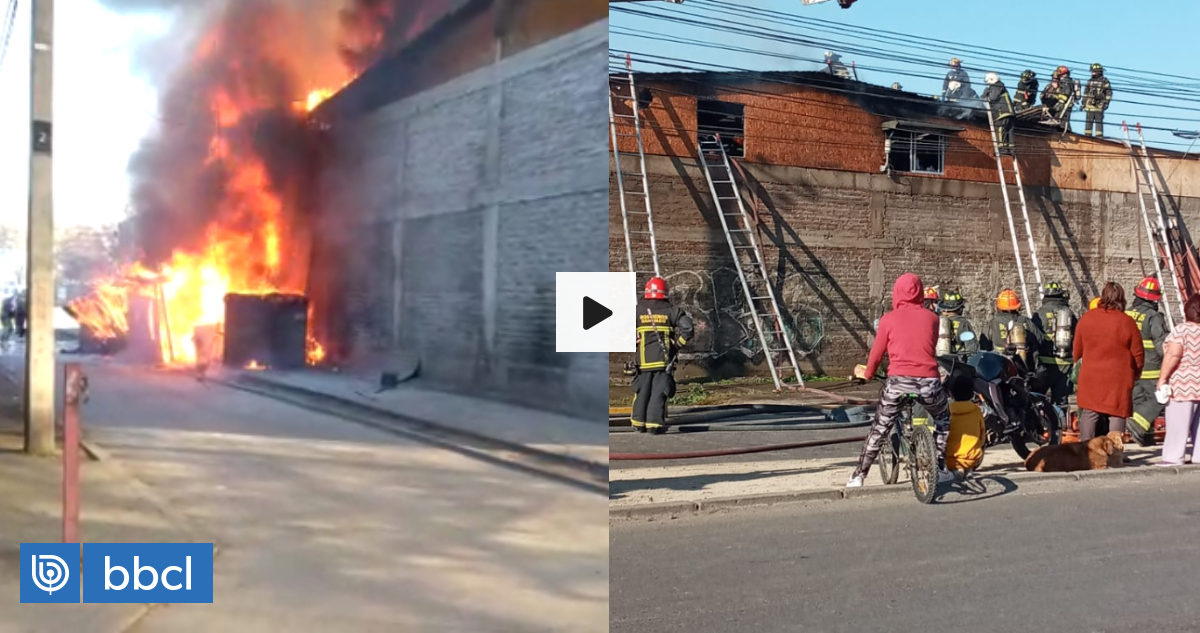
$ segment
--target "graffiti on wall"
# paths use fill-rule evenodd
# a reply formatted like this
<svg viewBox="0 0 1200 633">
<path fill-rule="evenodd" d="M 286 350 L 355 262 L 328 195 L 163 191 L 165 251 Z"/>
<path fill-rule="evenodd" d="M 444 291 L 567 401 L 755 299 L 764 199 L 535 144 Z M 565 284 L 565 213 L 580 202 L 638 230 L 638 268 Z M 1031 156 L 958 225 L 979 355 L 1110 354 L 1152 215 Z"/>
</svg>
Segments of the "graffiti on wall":
<svg viewBox="0 0 1200 633">
<path fill-rule="evenodd" d="M 694 339 L 679 357 L 686 362 L 700 362 L 728 358 L 757 362 L 763 358 L 762 345 L 740 281 L 733 268 L 720 268 L 715 270 L 679 271 L 665 276 L 673 303 L 687 311 L 695 326 Z M 804 283 L 799 273 L 784 277 L 781 294 L 777 298 L 785 315 L 783 330 L 799 359 L 816 352 L 824 335 L 822 314 L 805 303 Z M 783 347 L 774 343 L 768 337 L 768 346 Z"/>
</svg>

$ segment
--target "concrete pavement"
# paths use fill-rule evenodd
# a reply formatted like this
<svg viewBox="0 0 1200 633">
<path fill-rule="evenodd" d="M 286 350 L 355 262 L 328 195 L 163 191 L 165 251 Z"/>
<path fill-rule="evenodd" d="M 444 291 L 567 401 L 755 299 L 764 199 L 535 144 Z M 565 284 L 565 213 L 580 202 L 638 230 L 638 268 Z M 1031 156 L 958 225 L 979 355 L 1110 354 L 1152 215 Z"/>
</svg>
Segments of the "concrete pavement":
<svg viewBox="0 0 1200 633">
<path fill-rule="evenodd" d="M 965 630 L 980 633 L 1046 630 L 1081 633 L 1197 629 L 1200 625 L 1200 604 L 1193 598 L 1200 587 L 1200 545 L 1195 538 L 1200 512 L 1200 467 L 1188 467 L 1183 475 L 1155 470 L 1129 471 L 1122 477 L 1093 477 L 1086 483 L 1051 479 L 1017 482 L 1001 477 L 987 480 L 985 489 L 924 507 L 909 497 L 867 496 L 838 503 L 796 503 L 736 512 L 685 516 L 673 521 L 618 522 L 611 525 L 611 631 L 640 633 L 754 631 L 763 633 L 805 631 L 840 632 Z"/>
<path fill-rule="evenodd" d="M 125 470 L 159 496 L 179 519 L 210 534 L 223 548 L 215 566 L 214 605 L 172 605 L 149 610 L 129 631 L 383 631 L 406 630 L 607 631 L 608 504 L 601 496 L 293 406 L 174 373 L 147 371 L 95 359 L 86 370 L 91 380 L 91 400 L 83 411 L 85 429 Z"/>
</svg>

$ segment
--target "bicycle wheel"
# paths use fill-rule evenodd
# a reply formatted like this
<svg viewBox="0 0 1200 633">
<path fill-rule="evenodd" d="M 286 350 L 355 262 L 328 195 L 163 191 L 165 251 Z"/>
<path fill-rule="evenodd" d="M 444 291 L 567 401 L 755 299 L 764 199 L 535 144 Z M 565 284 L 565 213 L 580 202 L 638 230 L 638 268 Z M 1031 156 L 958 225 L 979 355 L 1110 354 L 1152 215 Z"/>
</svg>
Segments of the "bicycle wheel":
<svg viewBox="0 0 1200 633">
<path fill-rule="evenodd" d="M 896 483 L 898 479 L 899 467 L 900 437 L 894 426 L 884 441 L 877 459 L 877 465 L 884 484 L 889 485 Z"/>
<path fill-rule="evenodd" d="M 926 504 L 931 503 L 935 495 L 938 481 L 937 446 L 931 431 L 927 426 L 919 426 L 913 429 L 912 444 L 912 453 L 909 467 L 914 493 L 919 501 Z"/>
</svg>

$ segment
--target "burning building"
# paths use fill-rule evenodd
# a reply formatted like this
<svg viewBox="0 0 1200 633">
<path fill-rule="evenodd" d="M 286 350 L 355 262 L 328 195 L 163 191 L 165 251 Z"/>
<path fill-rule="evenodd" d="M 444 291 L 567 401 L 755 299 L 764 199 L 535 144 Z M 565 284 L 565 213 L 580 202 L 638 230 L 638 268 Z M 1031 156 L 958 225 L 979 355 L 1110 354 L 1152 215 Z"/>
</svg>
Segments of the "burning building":
<svg viewBox="0 0 1200 633">
<path fill-rule="evenodd" d="M 229 2 L 212 17 L 162 96 L 162 127 L 133 159 L 136 216 L 129 229 L 137 261 L 76 309 L 93 333 L 149 341 L 140 349 L 169 363 L 203 362 L 216 323 L 229 336 L 226 307 L 229 296 L 304 296 L 308 360 L 331 359 L 348 370 L 379 371 L 403 355 L 419 356 L 422 376 L 454 388 L 484 391 L 538 406 L 593 413 L 606 401 L 607 381 L 603 358 L 554 354 L 554 271 L 603 269 L 605 262 L 603 107 L 607 4 L 594 0 L 566 3 L 543 0 L 346 0 L 326 14 L 335 26 L 322 55 L 300 54 L 295 34 L 312 31 L 305 8 L 279 0 Z M 563 394 L 548 401 L 547 388 Z"/>
</svg>

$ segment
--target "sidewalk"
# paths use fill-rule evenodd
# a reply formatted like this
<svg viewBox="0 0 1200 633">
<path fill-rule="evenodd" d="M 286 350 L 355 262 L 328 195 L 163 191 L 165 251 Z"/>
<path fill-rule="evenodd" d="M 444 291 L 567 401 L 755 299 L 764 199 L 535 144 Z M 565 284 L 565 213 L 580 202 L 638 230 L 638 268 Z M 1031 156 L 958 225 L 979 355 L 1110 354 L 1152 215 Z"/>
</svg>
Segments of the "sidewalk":
<svg viewBox="0 0 1200 633">
<path fill-rule="evenodd" d="M 57 457 L 30 457 L 21 453 L 23 439 L 18 425 L 7 415 L 0 419 L 0 600 L 6 605 L 1 609 L 0 632 L 77 631 L 81 633 L 125 631 L 151 608 L 146 605 L 127 604 L 83 605 L 19 605 L 20 571 L 19 547 L 21 542 L 58 542 L 61 538 L 61 460 Z M 212 541 L 180 522 L 157 500 L 153 492 L 127 475 L 116 462 L 87 460 L 85 456 L 81 464 L 81 539 L 88 542 L 149 542 Z"/>
<path fill-rule="evenodd" d="M 377 384 L 353 375 L 301 370 L 297 371 L 225 371 L 214 373 L 211 379 L 243 386 L 287 390 L 310 396 L 329 398 L 357 407 L 363 407 L 400 419 L 408 419 L 456 433 L 486 438 L 518 450 L 526 450 L 575 462 L 590 469 L 608 468 L 608 428 L 599 420 L 584 420 L 560 414 L 530 409 L 498 401 L 467 396 L 428 388 L 418 379 L 401 384 L 395 388 L 380 392 Z"/>
<path fill-rule="evenodd" d="M 616 517 L 679 513 L 705 506 L 710 508 L 791 500 L 844 498 L 842 492 L 855 464 L 854 457 L 820 458 L 693 464 L 684 459 L 665 466 L 635 467 L 610 470 L 610 516 Z M 1073 476 L 1077 473 L 1031 473 L 1025 469 L 1022 461 L 1008 444 L 989 448 L 977 477 L 999 477 L 1016 480 Z M 1146 473 L 1165 470 L 1153 465 L 1159 461 L 1160 448 L 1126 445 L 1126 455 L 1133 461 L 1124 468 L 1106 472 Z M 887 486 L 883 484 L 876 468 L 866 478 L 864 487 L 852 494 L 912 494 L 911 486 L 902 468 L 898 484 Z"/>
</svg>

